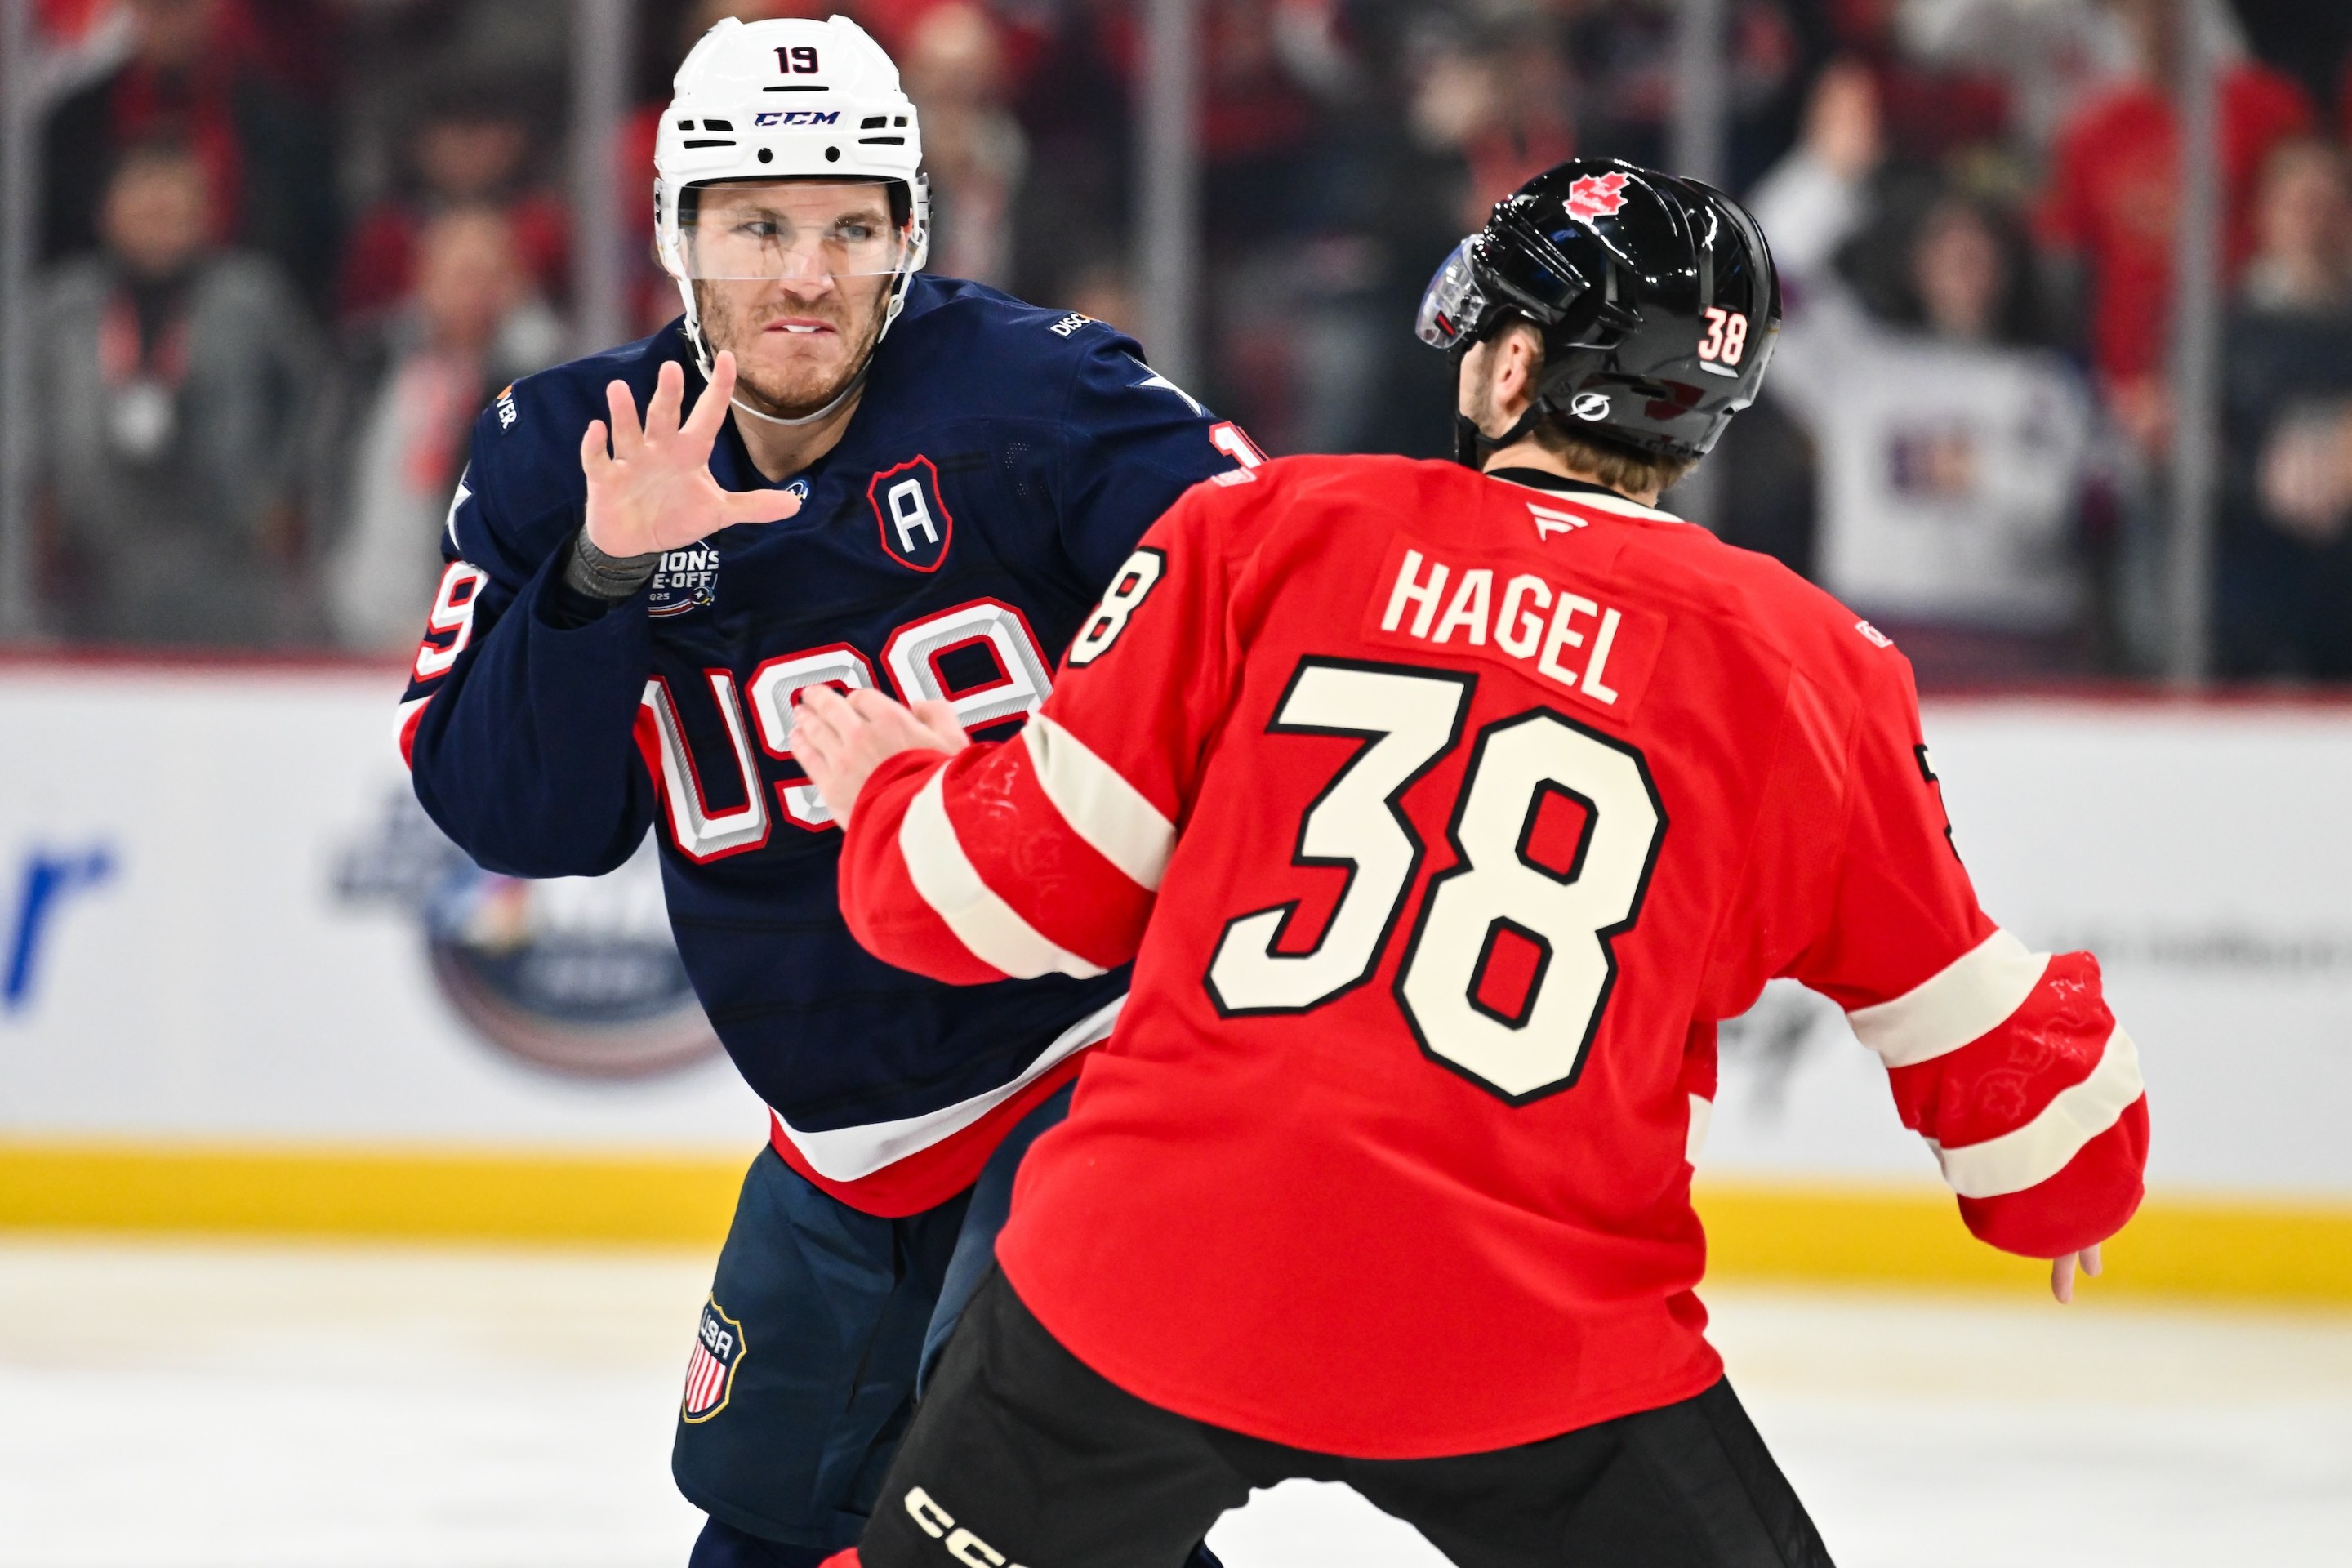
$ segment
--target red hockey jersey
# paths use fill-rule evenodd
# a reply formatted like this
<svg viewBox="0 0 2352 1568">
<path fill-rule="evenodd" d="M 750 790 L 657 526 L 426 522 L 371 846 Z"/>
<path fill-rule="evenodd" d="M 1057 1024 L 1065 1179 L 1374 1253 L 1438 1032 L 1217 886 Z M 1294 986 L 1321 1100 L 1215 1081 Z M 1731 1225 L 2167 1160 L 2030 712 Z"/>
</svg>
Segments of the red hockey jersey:
<svg viewBox="0 0 2352 1568">
<path fill-rule="evenodd" d="M 2111 1235 L 2139 1202 L 2147 1121 L 2134 1048 L 2105 1005 L 2091 956 L 2034 954 L 1982 914 L 1949 838 L 1906 660 L 1876 630 L 1770 561 L 1589 485 L 1562 489 L 1387 458 L 1306 458 L 1229 474 L 1192 489 L 1147 536 L 1074 643 L 1049 701 L 1013 742 L 893 758 L 865 785 L 845 846 L 840 884 L 851 930 L 879 956 L 945 980 L 1097 972 L 1135 957 L 1133 992 L 1112 1038 L 1084 1068 L 1071 1117 L 1029 1154 L 998 1254 L 1020 1297 L 1073 1353 L 1137 1395 L 1199 1419 L 1300 1447 L 1369 1458 L 1429 1457 L 1511 1446 L 1696 1394 L 1720 1374 L 1694 1290 L 1705 1262 L 1687 1159 L 1714 1087 L 1715 1027 L 1785 974 L 1833 997 L 1887 1066 L 1901 1117 L 1930 1142 L 1976 1235 L 2011 1251 L 2053 1257 Z"/>
</svg>

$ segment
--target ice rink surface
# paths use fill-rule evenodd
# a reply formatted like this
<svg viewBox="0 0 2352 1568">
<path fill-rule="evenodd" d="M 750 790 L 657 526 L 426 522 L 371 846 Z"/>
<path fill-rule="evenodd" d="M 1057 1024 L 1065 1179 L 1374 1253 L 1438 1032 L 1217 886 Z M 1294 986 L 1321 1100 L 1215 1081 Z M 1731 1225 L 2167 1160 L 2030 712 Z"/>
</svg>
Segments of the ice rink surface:
<svg viewBox="0 0 2352 1568">
<path fill-rule="evenodd" d="M 709 1260 L 691 1255 L 52 1241 L 0 1238 L 0 1568 L 680 1568 L 698 1521 L 667 1481 L 670 1424 Z M 1734 1381 L 1845 1568 L 2352 1564 L 2352 1317 L 2086 1304 L 2066 1312 L 2043 1300 L 1724 1288 L 1706 1292 Z M 1232 1568 L 1400 1568 L 1442 1562 L 1419 1538 L 1339 1489 L 1293 1484 L 1226 1518 L 1211 1539 Z"/>
</svg>

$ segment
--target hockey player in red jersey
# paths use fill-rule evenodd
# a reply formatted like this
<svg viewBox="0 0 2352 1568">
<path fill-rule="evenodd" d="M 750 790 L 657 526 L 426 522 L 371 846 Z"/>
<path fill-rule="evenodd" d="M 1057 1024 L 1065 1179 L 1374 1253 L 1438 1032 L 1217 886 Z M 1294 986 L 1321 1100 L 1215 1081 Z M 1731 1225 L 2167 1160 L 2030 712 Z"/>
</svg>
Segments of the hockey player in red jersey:
<svg viewBox="0 0 2352 1568">
<path fill-rule="evenodd" d="M 1786 975 L 1834 998 L 1886 1066 L 1901 1118 L 1930 1142 L 1978 1237 L 2053 1264 L 2059 1295 L 2139 1203 L 2148 1121 L 2132 1044 L 2108 1011 L 2089 954 L 2035 954 L 1981 912 L 1948 835 L 1906 660 L 1876 630 L 1768 559 L 1729 548 L 1652 504 L 1755 395 L 1778 328 L 1778 295 L 1763 237 L 1736 203 L 1698 184 L 1596 160 L 1562 165 L 1505 201 L 1432 281 L 1420 331 L 1459 359 L 1465 465 L 1369 458 L 1287 458 L 1196 486 L 1146 536 L 1073 645 L 1051 699 L 1014 742 L 968 747 L 941 713 L 908 714 L 871 692 L 809 699 L 793 745 L 847 828 L 840 888 L 850 928 L 878 956 L 950 982 L 1137 966 L 1115 1037 L 1085 1068 L 1071 1116 L 1029 1155 L 998 1258 L 898 1457 L 861 1547 L 867 1568 L 965 1563 L 1173 1568 L 1222 1510 L 1287 1476 L 1345 1480 L 1471 1566 L 1825 1564 L 1822 1543 L 1726 1384 L 1696 1294 L 1706 1255 L 1689 1164 L 1714 1088 L 1716 1026 Z"/>
</svg>

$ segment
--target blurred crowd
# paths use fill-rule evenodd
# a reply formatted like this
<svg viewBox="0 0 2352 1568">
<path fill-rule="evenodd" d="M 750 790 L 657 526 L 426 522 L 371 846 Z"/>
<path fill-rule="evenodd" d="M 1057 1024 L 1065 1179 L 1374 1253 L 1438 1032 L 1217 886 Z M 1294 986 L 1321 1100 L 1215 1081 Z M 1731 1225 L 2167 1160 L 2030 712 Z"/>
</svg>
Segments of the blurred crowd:
<svg viewBox="0 0 2352 1568">
<path fill-rule="evenodd" d="M 572 222 L 565 195 L 571 0 L 38 0 L 50 52 L 42 68 L 37 598 L 51 635 L 90 642 L 404 650 L 415 637 L 472 417 L 506 382 L 583 347 L 568 318 Z M 2179 0 L 1728 0 L 1727 180 L 1761 217 L 1785 279 L 1787 320 L 1764 402 L 1737 425 L 1687 509 L 1733 541 L 1780 556 L 1894 633 L 1932 686 L 2145 674 L 2163 665 L 2172 239 L 2182 195 L 2174 80 L 2185 13 Z M 1203 0 L 1207 397 L 1273 450 L 1445 451 L 1451 368 L 1409 332 L 1418 290 L 1450 245 L 1518 181 L 1570 154 L 1668 164 L 1675 101 L 1676 0 Z M 2212 619 L 2218 675 L 2238 679 L 2352 679 L 2352 5 L 2203 0 L 2227 56 L 2218 112 L 2229 311 Z M 937 212 L 932 267 L 1131 327 L 1132 101 L 1141 60 L 1141 0 L 640 0 L 634 112 L 610 158 L 629 222 L 649 221 L 652 135 L 671 70 L 713 19 L 848 11 L 892 49 L 922 110 Z M 650 331 L 676 314 L 676 292 L 636 244 L 632 328 Z"/>
</svg>

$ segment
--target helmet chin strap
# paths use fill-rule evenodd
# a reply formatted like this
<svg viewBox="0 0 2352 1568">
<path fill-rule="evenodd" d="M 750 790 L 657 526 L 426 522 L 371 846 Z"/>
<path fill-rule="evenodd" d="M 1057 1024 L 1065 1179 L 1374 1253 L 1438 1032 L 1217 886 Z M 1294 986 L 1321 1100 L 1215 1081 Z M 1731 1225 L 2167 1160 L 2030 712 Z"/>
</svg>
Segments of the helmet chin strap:
<svg viewBox="0 0 2352 1568">
<path fill-rule="evenodd" d="M 1470 416 L 1455 413 L 1455 461 L 1479 472 L 1493 454 L 1523 439 L 1552 416 L 1548 399 L 1538 396 L 1514 424 L 1499 437 L 1489 437 Z"/>
<path fill-rule="evenodd" d="M 831 416 L 861 390 L 866 382 L 870 365 L 870 355 L 867 366 L 861 368 L 838 395 L 819 410 L 803 416 L 788 417 L 772 415 L 751 406 L 737 396 L 730 395 L 730 404 L 734 409 L 768 424 L 786 427 L 802 427 L 818 423 Z"/>
</svg>

